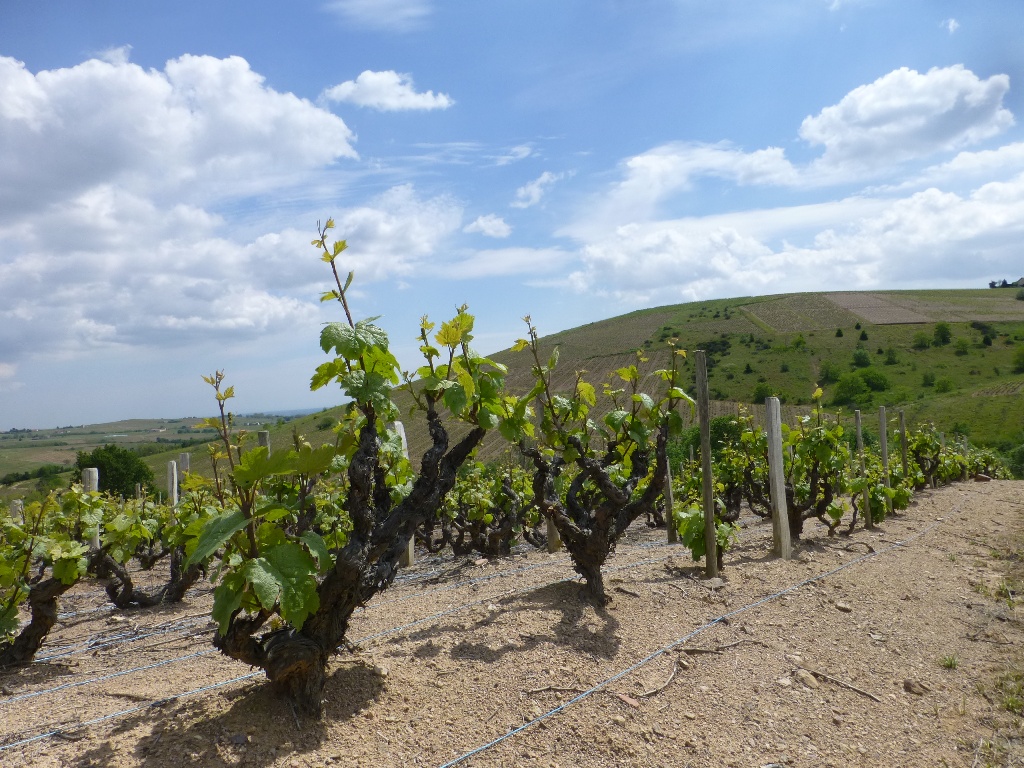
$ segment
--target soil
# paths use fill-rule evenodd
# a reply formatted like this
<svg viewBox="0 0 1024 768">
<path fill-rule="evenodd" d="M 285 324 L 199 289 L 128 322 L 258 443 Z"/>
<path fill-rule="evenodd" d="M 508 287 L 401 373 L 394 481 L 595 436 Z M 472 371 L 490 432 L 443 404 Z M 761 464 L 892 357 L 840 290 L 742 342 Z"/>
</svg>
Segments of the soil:
<svg viewBox="0 0 1024 768">
<path fill-rule="evenodd" d="M 111 611 L 95 582 L 77 586 L 61 603 L 65 615 L 33 665 L 0 676 L 0 764 L 7 766 L 147 766 L 442 766 L 503 737 L 507 737 L 457 764 L 465 766 L 961 766 L 1024 765 L 1020 719 L 1009 710 L 1024 704 L 997 689 L 997 683 L 1022 666 L 1024 636 L 1011 583 L 1023 536 L 1024 482 L 963 483 L 917 495 L 910 509 L 872 530 L 828 538 L 821 526 L 809 524 L 791 562 L 771 557 L 770 525 L 753 520 L 726 558 L 721 581 L 708 580 L 684 548 L 663 543 L 664 531 L 636 528 L 605 567 L 611 606 L 598 610 L 580 600 L 579 585 L 564 553 L 524 552 L 498 561 L 435 558 L 403 571 L 402 580 L 353 617 L 351 636 L 357 649 L 340 653 L 330 670 L 323 721 L 303 719 L 272 693 L 263 676 L 210 650 L 210 585 L 192 589 L 184 604 L 130 612 Z"/>
</svg>

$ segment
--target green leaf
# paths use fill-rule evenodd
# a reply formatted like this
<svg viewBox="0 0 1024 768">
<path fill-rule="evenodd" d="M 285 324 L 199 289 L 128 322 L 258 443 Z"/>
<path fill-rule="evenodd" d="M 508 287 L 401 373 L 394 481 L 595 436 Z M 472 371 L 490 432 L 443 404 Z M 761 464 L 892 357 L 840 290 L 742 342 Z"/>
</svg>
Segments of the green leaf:
<svg viewBox="0 0 1024 768">
<path fill-rule="evenodd" d="M 332 566 L 333 566 L 333 559 L 324 539 L 316 533 L 312 531 L 306 531 L 300 538 L 307 548 L 317 561 L 318 567 L 321 572 Z"/>
<path fill-rule="evenodd" d="M 194 550 L 183 566 L 183 570 L 196 563 L 202 563 L 226 542 L 232 536 L 246 526 L 247 521 L 241 510 L 233 510 L 210 519 L 204 527 Z"/>
<path fill-rule="evenodd" d="M 241 458 L 232 475 L 236 485 L 242 488 L 250 488 L 260 481 L 275 475 L 286 474 L 293 471 L 294 452 L 278 452 L 271 454 L 270 449 L 264 446 L 260 446 L 244 453 Z"/>
<path fill-rule="evenodd" d="M 294 469 L 296 473 L 310 477 L 324 473 L 330 469 L 337 452 L 333 444 L 325 444 L 315 449 L 308 444 L 302 444 L 295 458 Z"/>
<path fill-rule="evenodd" d="M 267 550 L 265 559 L 280 585 L 280 606 L 281 616 L 299 630 L 306 618 L 319 607 L 319 598 L 316 590 L 317 584 L 315 577 L 317 566 L 312 556 L 302 547 L 292 542 L 287 542 Z"/>
<path fill-rule="evenodd" d="M 231 574 L 214 589 L 214 598 L 211 616 L 217 622 L 219 634 L 223 637 L 227 633 L 232 615 L 241 607 L 242 595 L 244 591 L 245 581 L 240 574 Z"/>
<path fill-rule="evenodd" d="M 525 339 L 518 339 L 514 344 L 511 349 L 511 351 L 516 352 L 523 350 L 529 346 L 529 342 Z"/>
<path fill-rule="evenodd" d="M 388 350 L 388 338 L 386 332 L 370 322 L 378 318 L 371 318 L 357 322 L 354 326 L 338 322 L 327 324 L 321 332 L 321 347 L 326 353 L 334 349 L 338 355 L 349 360 L 354 360 L 371 348 L 378 347 L 384 350 Z"/>
<path fill-rule="evenodd" d="M 596 395 L 595 388 L 589 383 L 581 381 L 577 387 L 577 393 L 580 399 L 588 405 L 592 407 L 596 405 Z"/>
<path fill-rule="evenodd" d="M 466 406 L 468 399 L 465 388 L 460 383 L 455 383 L 445 391 L 443 400 L 445 405 L 452 413 L 457 415 L 462 413 Z"/>
</svg>

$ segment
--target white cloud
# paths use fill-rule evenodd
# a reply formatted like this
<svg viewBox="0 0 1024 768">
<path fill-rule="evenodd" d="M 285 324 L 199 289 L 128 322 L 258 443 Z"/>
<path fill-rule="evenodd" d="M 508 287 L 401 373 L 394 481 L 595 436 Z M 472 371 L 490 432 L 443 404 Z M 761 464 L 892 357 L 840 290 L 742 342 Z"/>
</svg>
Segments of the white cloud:
<svg viewBox="0 0 1024 768">
<path fill-rule="evenodd" d="M 352 133 L 340 118 L 300 98 L 270 90 L 242 58 L 218 59 L 206 56 L 185 56 L 168 62 L 164 71 L 147 70 L 130 63 L 113 64 L 93 59 L 69 68 L 32 74 L 17 60 L 0 56 L 0 224 L 27 213 L 59 208 L 94 187 L 110 184 L 151 200 L 183 198 L 196 203 L 255 194 L 281 186 L 341 158 L 355 158 Z"/>
<path fill-rule="evenodd" d="M 948 33 L 951 35 L 956 32 L 960 25 L 958 21 L 954 18 L 950 18 L 943 21 L 941 25 L 943 28 L 947 29 Z"/>
<path fill-rule="evenodd" d="M 571 274 L 570 283 L 578 290 L 611 297 L 633 305 L 695 300 L 709 296 L 752 295 L 813 290 L 858 290 L 891 286 L 924 287 L 967 281 L 982 282 L 979 276 L 1009 274 L 1019 270 L 1018 245 L 1024 233 L 1024 173 L 1008 181 L 983 184 L 965 196 L 931 188 L 897 200 L 851 198 L 834 204 L 625 225 L 613 233 L 581 244 L 582 268 Z M 808 232 L 807 219 L 815 225 Z"/>
<path fill-rule="evenodd" d="M 502 217 L 492 214 L 486 214 L 479 217 L 462 230 L 467 233 L 479 233 L 492 238 L 505 238 L 511 235 L 511 227 L 506 223 Z"/>
<path fill-rule="evenodd" d="M 397 111 L 447 109 L 456 102 L 446 94 L 429 91 L 417 93 L 414 84 L 409 74 L 400 74 L 390 70 L 377 72 L 366 70 L 354 80 L 346 81 L 325 90 L 321 96 L 323 100 L 350 103 L 383 111 Z"/>
<path fill-rule="evenodd" d="M 453 279 L 468 279 L 511 276 L 530 277 L 552 273 L 563 269 L 567 263 L 576 259 L 575 254 L 558 248 L 505 248 L 499 249 L 477 251 L 472 256 L 448 265 L 444 270 L 446 275 Z"/>
<path fill-rule="evenodd" d="M 495 158 L 495 164 L 499 166 L 507 165 L 527 158 L 533 155 L 534 151 L 532 147 L 528 145 L 518 145 L 513 147 L 504 154 L 500 155 Z"/>
<path fill-rule="evenodd" d="M 517 208 L 527 208 L 538 204 L 551 186 L 564 177 L 564 173 L 553 173 L 549 171 L 545 171 L 536 179 L 516 189 L 516 197 L 511 206 Z"/>
<path fill-rule="evenodd" d="M 1009 88 L 1009 77 L 1001 73 L 982 80 L 961 65 L 944 68 L 934 68 L 923 74 L 907 68 L 895 70 L 868 85 L 861 86 L 848 93 L 837 105 L 826 107 L 816 116 L 806 118 L 799 129 L 800 136 L 813 145 L 821 145 L 826 149 L 814 166 L 825 174 L 849 174 L 885 168 L 894 163 L 927 156 L 936 152 L 956 150 L 995 136 L 1013 124 L 1013 116 L 1001 103 Z"/>
<path fill-rule="evenodd" d="M 403 32 L 419 28 L 433 12 L 432 3 L 427 0 L 333 0 L 325 5 L 328 10 L 339 14 L 345 21 L 365 28 Z"/>
<path fill-rule="evenodd" d="M 355 157 L 352 134 L 341 119 L 301 98 L 271 90 L 243 59 L 187 56 L 168 62 L 163 71 L 143 69 L 115 56 L 113 63 L 94 59 L 66 69 L 33 73 L 14 59 L 0 57 L 0 287 L 0 375 L 28 358 L 73 358 L 102 348 L 201 348 L 306 332 L 314 337 L 321 315 L 315 299 L 327 278 L 309 243 L 313 231 L 275 230 L 273 219 L 231 224 L 219 211 L 270 209 L 270 204 L 319 183 L 338 160 Z M 462 224 L 462 207 L 447 197 L 423 197 L 404 184 L 358 206 L 333 210 L 339 236 L 351 239 L 345 265 L 358 271 L 360 283 L 410 274 L 420 268 Z M 332 201 L 338 198 L 337 181 L 329 187 Z"/>
</svg>

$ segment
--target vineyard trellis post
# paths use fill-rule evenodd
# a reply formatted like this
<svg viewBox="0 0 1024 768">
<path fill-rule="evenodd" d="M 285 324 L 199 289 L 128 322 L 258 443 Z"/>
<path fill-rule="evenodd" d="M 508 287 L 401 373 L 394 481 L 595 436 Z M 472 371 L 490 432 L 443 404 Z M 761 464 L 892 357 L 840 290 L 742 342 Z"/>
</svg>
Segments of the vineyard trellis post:
<svg viewBox="0 0 1024 768">
<path fill-rule="evenodd" d="M 879 407 L 880 432 L 879 439 L 880 443 L 879 450 L 881 457 L 883 479 L 883 483 L 886 489 L 891 489 L 891 483 L 889 469 L 887 437 L 888 437 L 888 428 L 886 412 L 886 407 L 883 405 Z M 886 495 L 886 514 L 890 516 L 893 512 L 892 500 L 890 496 Z"/>
<path fill-rule="evenodd" d="M 856 447 L 859 461 L 860 471 L 860 477 L 865 480 L 867 475 L 862 429 L 862 418 L 860 410 L 855 410 L 855 419 Z M 872 530 L 874 527 L 873 515 L 870 508 L 870 492 L 866 481 L 863 493 L 863 503 L 865 527 Z"/>
<path fill-rule="evenodd" d="M 715 505 L 713 487 L 710 430 L 710 406 L 708 386 L 706 355 L 704 350 L 695 351 L 697 400 L 701 449 L 701 466 L 705 547 L 705 573 L 708 578 L 718 577 L 717 539 L 716 532 Z"/>
<path fill-rule="evenodd" d="M 170 507 L 176 507 L 178 503 L 178 466 L 176 461 L 171 460 L 167 464 L 167 502 Z"/>
<path fill-rule="evenodd" d="M 786 560 L 792 559 L 791 541 L 785 490 L 781 428 L 781 405 L 778 397 L 768 397 L 765 402 L 766 409 L 769 473 L 769 490 L 771 507 L 773 534 L 773 554 Z"/>
<path fill-rule="evenodd" d="M 257 432 L 258 446 L 267 448 L 268 454 L 269 455 L 271 449 L 270 444 L 270 432 L 267 430 L 261 430 Z"/>
<path fill-rule="evenodd" d="M 85 492 L 99 492 L 99 468 L 92 467 L 82 469 L 82 485 Z M 91 540 L 91 546 L 97 550 L 100 548 L 100 537 L 98 528 Z"/>
<path fill-rule="evenodd" d="M 404 567 L 408 567 L 415 564 L 415 535 L 409 537 L 405 550 L 401 555 L 399 561 L 400 566 Z M 408 443 L 404 424 L 400 421 L 394 421 L 393 427 L 398 435 L 401 443 L 402 453 L 405 459 L 409 461 L 409 454 Z"/>
</svg>

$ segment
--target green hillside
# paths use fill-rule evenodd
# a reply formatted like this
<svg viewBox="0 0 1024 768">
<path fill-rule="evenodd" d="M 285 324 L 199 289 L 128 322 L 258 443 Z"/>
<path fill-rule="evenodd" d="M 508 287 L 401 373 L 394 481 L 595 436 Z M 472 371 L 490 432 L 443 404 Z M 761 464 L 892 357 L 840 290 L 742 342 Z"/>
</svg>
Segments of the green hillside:
<svg viewBox="0 0 1024 768">
<path fill-rule="evenodd" d="M 596 386 L 607 380 L 615 369 L 636 361 L 638 350 L 648 358 L 639 365 L 653 389 L 659 382 L 650 374 L 668 363 L 668 340 L 689 351 L 703 348 L 708 354 L 712 415 L 735 413 L 738 402 L 750 404 L 757 418 L 766 393 L 780 396 L 788 419 L 807 411 L 815 385 L 821 385 L 831 409 L 850 416 L 855 406 L 871 412 L 881 405 L 904 408 L 910 422 L 931 421 L 944 432 L 967 435 L 974 443 L 1008 449 L 1024 442 L 1024 412 L 1019 395 L 1024 388 L 1024 301 L 1017 299 L 1018 288 L 995 289 L 816 293 L 712 300 L 643 310 L 567 330 L 543 338 L 544 353 L 558 344 L 561 353 L 556 383 L 568 387 L 578 369 Z M 176 440 L 195 440 L 194 420 L 137 422 L 0 435 L 0 476 L 50 463 L 73 463 L 75 450 L 86 450 L 113 435 L 112 442 L 142 446 L 158 478 L 163 478 L 167 462 L 184 450 L 191 452 L 193 471 L 209 472 L 209 462 L 203 446 L 182 447 Z M 286 421 L 269 418 L 240 426 L 253 431 L 269 428 L 273 448 L 289 446 L 295 430 L 315 444 L 331 440 L 334 409 Z M 504 350 L 491 356 L 509 366 L 508 387 L 515 393 L 531 388 L 529 354 Z M 405 417 L 412 453 L 422 452 L 427 439 L 421 418 Z M 484 459 L 496 456 L 506 447 L 493 435 L 481 450 Z M 406 414 L 411 400 L 402 392 L 397 399 Z M 942 323 L 948 325 L 948 341 L 935 333 Z M 693 376 L 692 357 L 686 365 Z"/>
</svg>

